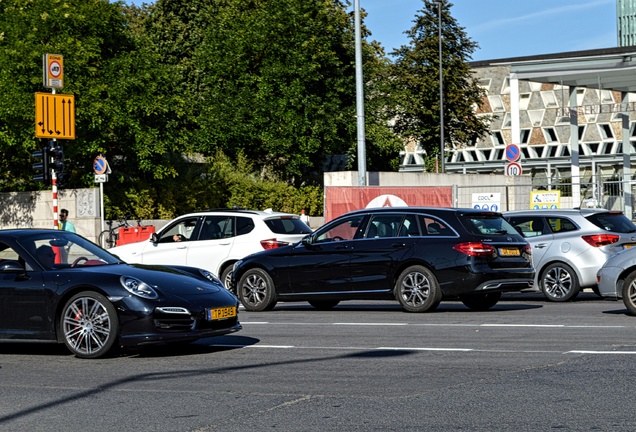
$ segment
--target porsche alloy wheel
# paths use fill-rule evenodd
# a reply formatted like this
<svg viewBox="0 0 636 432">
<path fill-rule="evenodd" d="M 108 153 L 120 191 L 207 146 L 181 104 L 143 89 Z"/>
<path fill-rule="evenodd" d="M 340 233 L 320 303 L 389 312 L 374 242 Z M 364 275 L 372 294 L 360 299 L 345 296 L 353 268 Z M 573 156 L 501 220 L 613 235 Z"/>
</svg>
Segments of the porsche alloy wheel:
<svg viewBox="0 0 636 432">
<path fill-rule="evenodd" d="M 64 343 L 71 352 L 81 358 L 97 358 L 106 355 L 113 346 L 118 337 L 119 326 L 117 314 L 113 305 L 103 296 L 95 292 L 86 291 L 75 295 L 67 302 L 63 309 L 60 322 L 60 328 L 62 332 Z"/>
</svg>

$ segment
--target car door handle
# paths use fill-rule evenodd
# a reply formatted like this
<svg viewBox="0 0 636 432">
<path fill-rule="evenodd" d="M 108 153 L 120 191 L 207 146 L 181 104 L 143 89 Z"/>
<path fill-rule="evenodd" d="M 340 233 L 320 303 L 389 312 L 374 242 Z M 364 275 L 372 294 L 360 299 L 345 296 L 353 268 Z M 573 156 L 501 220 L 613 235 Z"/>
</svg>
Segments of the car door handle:
<svg viewBox="0 0 636 432">
<path fill-rule="evenodd" d="M 404 243 L 393 243 L 391 246 L 394 248 L 402 248 L 406 246 L 406 244 Z"/>
<path fill-rule="evenodd" d="M 335 246 L 334 249 L 339 250 L 347 249 L 347 246 L 345 245 L 337 245 L 339 246 Z"/>
<path fill-rule="evenodd" d="M 181 245 L 176 248 L 178 249 L 186 249 L 187 247 L 187 245 Z"/>
<path fill-rule="evenodd" d="M 548 245 L 544 243 L 540 243 L 542 244 L 538 244 L 534 246 L 534 247 L 539 249 L 547 247 Z"/>
</svg>

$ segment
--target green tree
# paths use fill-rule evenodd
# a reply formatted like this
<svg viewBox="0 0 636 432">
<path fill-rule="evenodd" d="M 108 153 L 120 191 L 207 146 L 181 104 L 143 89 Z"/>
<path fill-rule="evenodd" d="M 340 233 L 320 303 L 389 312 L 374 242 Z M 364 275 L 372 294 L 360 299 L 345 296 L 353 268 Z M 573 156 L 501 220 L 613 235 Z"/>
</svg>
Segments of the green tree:
<svg viewBox="0 0 636 432">
<path fill-rule="evenodd" d="M 415 138 L 427 153 L 427 169 L 431 170 L 441 152 L 440 145 L 439 44 L 439 24 L 438 3 L 441 3 L 443 88 L 445 149 L 459 147 L 486 133 L 488 129 L 483 117 L 478 117 L 475 113 L 474 106 L 481 105 L 484 92 L 478 85 L 469 66 L 468 62 L 478 45 L 470 39 L 462 28 L 451 15 L 450 9 L 453 5 L 447 0 L 423 0 L 423 7 L 415 17 L 414 25 L 407 33 L 410 44 L 402 46 L 391 53 L 395 58 L 392 75 L 396 102 L 393 113 L 396 119 L 394 130 L 402 136 Z"/>
<path fill-rule="evenodd" d="M 163 116 L 172 110 L 172 105 L 163 101 L 157 90 L 165 78 L 157 58 L 139 43 L 143 40 L 132 18 L 135 11 L 139 21 L 144 12 L 140 9 L 129 10 L 123 3 L 111 3 L 106 0 L 70 0 L 55 2 L 47 0 L 8 0 L 0 2 L 0 79 L 0 89 L 4 96 L 0 101 L 0 148 L 7 157 L 0 160 L 0 190 L 23 190 L 38 187 L 31 179 L 32 172 L 30 152 L 46 144 L 34 136 L 34 93 L 44 91 L 42 80 L 42 55 L 48 53 L 64 55 L 64 88 L 57 93 L 74 94 L 76 103 L 76 140 L 59 142 L 65 147 L 66 165 L 70 180 L 68 187 L 92 185 L 92 161 L 97 153 L 106 153 L 115 167 L 118 161 L 135 161 L 121 172 L 152 173 L 151 177 L 168 175 L 174 171 L 162 161 L 172 137 L 164 137 Z"/>
<path fill-rule="evenodd" d="M 200 115 L 201 133 L 204 137 L 197 141 L 205 144 L 201 151 L 217 148 L 234 158 L 240 150 L 254 162 L 257 170 L 300 184 L 312 173 L 321 173 L 326 154 L 345 154 L 355 138 L 355 76 L 353 23 L 340 0 L 320 0 L 314 1 L 292 0 L 284 2 L 273 0 L 219 0 L 208 12 L 205 42 L 197 53 L 197 63 L 205 76 L 206 105 Z"/>
</svg>

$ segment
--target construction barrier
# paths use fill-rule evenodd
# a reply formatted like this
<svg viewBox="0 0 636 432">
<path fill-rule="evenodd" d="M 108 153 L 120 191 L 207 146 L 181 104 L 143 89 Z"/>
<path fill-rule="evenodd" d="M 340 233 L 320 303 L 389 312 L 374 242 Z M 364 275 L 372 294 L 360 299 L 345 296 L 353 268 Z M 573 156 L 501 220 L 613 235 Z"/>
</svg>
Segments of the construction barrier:
<svg viewBox="0 0 636 432">
<path fill-rule="evenodd" d="M 118 235 L 116 242 L 117 246 L 148 240 L 151 234 L 155 232 L 155 225 L 149 225 L 147 226 L 127 227 L 123 227 L 119 228 Z"/>
</svg>

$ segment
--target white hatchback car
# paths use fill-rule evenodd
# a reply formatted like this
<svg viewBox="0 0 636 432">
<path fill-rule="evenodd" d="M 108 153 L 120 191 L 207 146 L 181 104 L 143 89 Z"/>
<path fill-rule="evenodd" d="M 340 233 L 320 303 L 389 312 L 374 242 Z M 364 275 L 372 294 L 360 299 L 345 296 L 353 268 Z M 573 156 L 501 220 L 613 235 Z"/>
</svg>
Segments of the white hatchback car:
<svg viewBox="0 0 636 432">
<path fill-rule="evenodd" d="M 536 271 L 535 288 L 543 292 L 548 301 L 566 301 L 574 299 L 583 288 L 591 288 L 598 293 L 596 274 L 600 267 L 614 254 L 636 246 L 636 226 L 621 212 L 602 209 L 556 209 L 552 210 L 526 210 L 505 212 L 504 216 L 525 238 L 532 248 L 533 265 Z"/>
<path fill-rule="evenodd" d="M 216 274 L 228 286 L 227 279 L 231 277 L 232 266 L 237 260 L 256 252 L 296 243 L 313 231 L 296 215 L 287 213 L 275 212 L 270 209 L 262 211 L 231 209 L 221 209 L 185 214 L 173 220 L 147 240 L 111 248 L 109 251 L 128 263 L 184 265 L 206 269 Z"/>
</svg>

